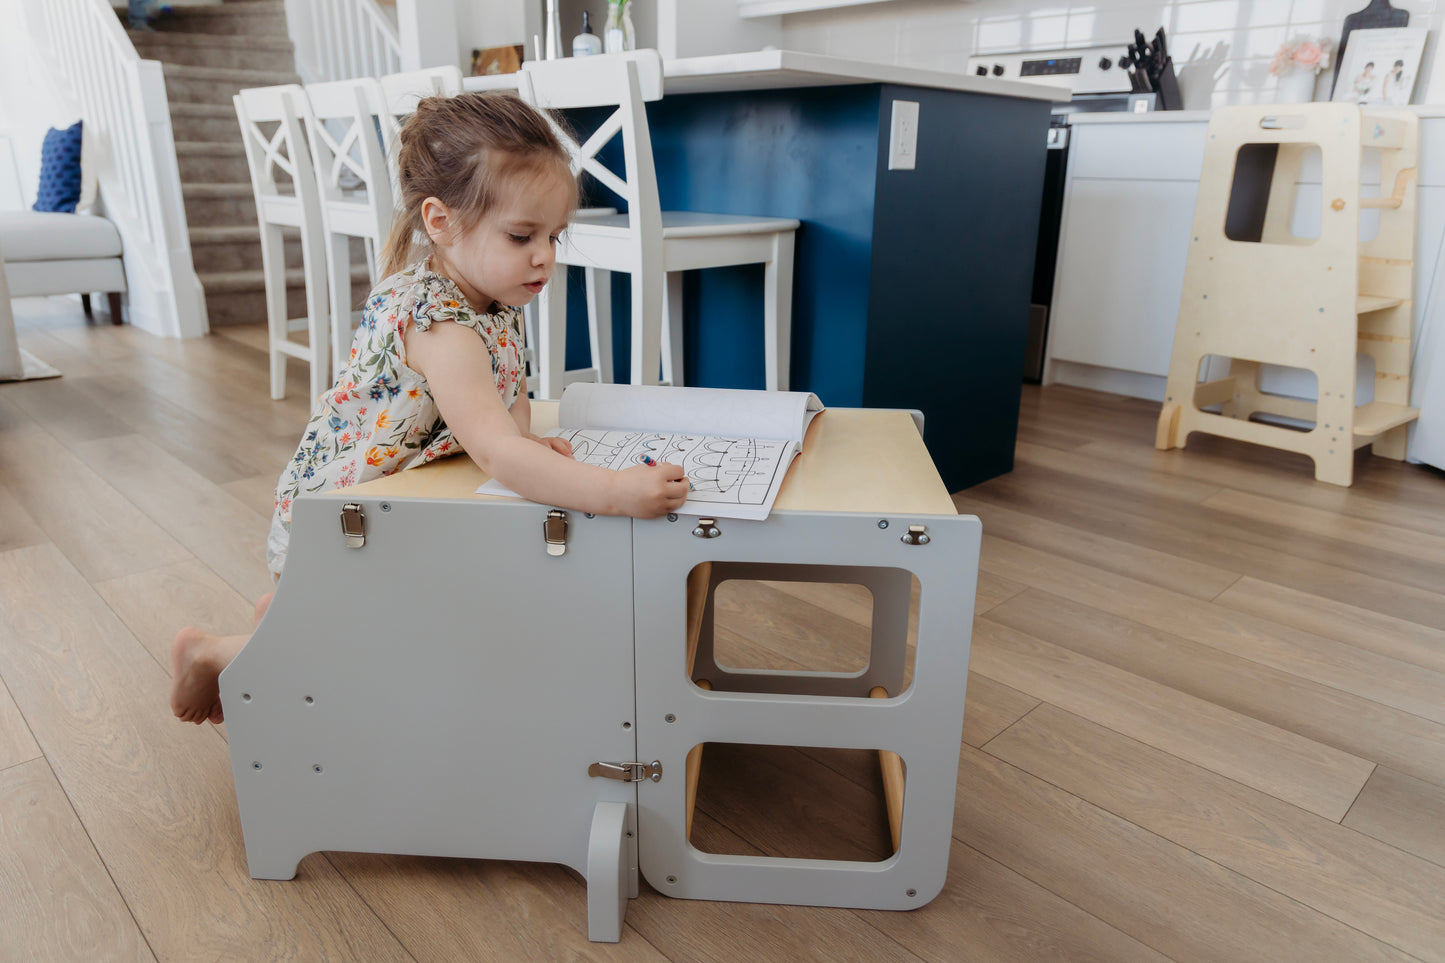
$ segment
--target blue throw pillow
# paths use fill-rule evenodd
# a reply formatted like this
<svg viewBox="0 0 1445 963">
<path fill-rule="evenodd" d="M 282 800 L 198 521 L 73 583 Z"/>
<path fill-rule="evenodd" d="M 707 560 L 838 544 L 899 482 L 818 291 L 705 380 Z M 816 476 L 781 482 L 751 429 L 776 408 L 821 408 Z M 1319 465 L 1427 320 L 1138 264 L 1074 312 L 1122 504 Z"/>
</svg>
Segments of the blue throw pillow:
<svg viewBox="0 0 1445 963">
<path fill-rule="evenodd" d="M 81 158 L 82 136 L 82 122 L 78 121 L 70 127 L 63 130 L 51 128 L 45 136 L 42 148 L 42 164 L 36 201 L 32 210 L 43 212 L 75 212 L 82 190 Z"/>
</svg>

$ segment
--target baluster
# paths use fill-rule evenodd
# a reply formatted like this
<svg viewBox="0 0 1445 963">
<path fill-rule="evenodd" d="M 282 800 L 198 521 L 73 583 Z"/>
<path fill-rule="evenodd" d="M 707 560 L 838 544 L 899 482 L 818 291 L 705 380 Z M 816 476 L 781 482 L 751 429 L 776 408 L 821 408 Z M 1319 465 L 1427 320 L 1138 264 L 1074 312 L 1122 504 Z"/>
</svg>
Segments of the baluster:
<svg viewBox="0 0 1445 963">
<path fill-rule="evenodd" d="M 322 68 L 320 80 L 328 81 L 336 77 L 336 65 L 333 38 L 328 26 L 334 19 L 335 10 L 333 0 L 321 0 L 321 5 L 326 11 L 324 20 L 317 25 L 316 34 L 318 43 L 323 47 Z"/>
<path fill-rule="evenodd" d="M 368 37 L 369 61 L 366 75 L 375 77 L 381 75 L 380 69 L 382 65 L 382 59 L 381 55 L 382 41 L 380 30 L 373 18 L 369 23 Z"/>
</svg>

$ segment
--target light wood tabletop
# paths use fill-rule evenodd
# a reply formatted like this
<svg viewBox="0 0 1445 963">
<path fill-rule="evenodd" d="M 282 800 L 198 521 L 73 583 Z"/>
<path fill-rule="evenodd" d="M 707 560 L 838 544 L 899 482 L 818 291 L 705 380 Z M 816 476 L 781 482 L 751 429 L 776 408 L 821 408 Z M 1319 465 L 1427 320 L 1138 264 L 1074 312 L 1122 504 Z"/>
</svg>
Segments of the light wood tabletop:
<svg viewBox="0 0 1445 963">
<path fill-rule="evenodd" d="M 837 408 L 825 410 L 811 421 L 801 452 L 789 469 L 773 509 L 782 510 L 913 514 L 957 514 L 954 505 L 908 412 L 897 410 Z M 340 490 L 350 497 L 497 498 L 474 493 L 489 477 L 471 458 L 461 455 Z M 556 426 L 557 402 L 532 402 L 533 431 L 542 433 Z"/>
</svg>

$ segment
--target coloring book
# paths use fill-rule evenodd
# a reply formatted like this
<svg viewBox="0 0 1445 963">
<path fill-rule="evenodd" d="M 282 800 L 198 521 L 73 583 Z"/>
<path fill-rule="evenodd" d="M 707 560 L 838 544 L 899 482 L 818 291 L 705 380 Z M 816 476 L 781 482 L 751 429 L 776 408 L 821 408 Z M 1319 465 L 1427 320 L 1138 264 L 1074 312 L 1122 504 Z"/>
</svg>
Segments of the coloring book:
<svg viewBox="0 0 1445 963">
<path fill-rule="evenodd" d="M 769 514 L 790 463 L 798 452 L 811 419 L 824 408 L 813 393 L 751 390 L 575 383 L 566 387 L 558 409 L 558 427 L 546 434 L 569 440 L 577 460 L 616 471 L 651 462 L 681 465 L 693 488 L 680 513 L 743 519 L 764 519 Z M 517 496 L 492 479 L 477 489 L 478 493 Z"/>
</svg>

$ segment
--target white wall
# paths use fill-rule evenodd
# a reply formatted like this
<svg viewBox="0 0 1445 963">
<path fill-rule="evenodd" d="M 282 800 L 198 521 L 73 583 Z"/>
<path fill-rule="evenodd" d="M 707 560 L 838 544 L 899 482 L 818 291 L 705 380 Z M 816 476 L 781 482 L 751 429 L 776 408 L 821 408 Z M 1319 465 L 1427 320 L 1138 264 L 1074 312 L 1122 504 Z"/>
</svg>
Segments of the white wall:
<svg viewBox="0 0 1445 963">
<path fill-rule="evenodd" d="M 1280 45 L 1300 33 L 1338 38 L 1345 15 L 1365 7 L 1366 0 L 1168 0 L 1154 3 L 1122 0 L 1034 5 L 1014 0 L 895 0 L 888 2 L 783 16 L 782 47 L 864 60 L 938 69 L 963 70 L 972 53 L 1128 43 L 1136 27 L 1149 36 L 1164 26 L 1187 108 L 1205 108 L 1219 104 L 1270 100 L 1275 80 L 1268 72 L 1268 62 Z M 1433 28 L 1415 100 L 1422 103 L 1445 5 L 1429 0 L 1392 0 L 1392 6 L 1412 12 L 1410 26 Z"/>
<path fill-rule="evenodd" d="M 766 45 L 782 46 L 781 17 L 745 19 L 736 17 L 735 0 L 633 0 L 632 11 L 637 47 L 658 47 L 665 57 L 686 57 L 756 50 Z M 545 0 L 455 0 L 460 63 L 467 70 L 472 49 L 516 43 L 524 43 L 526 59 L 533 59 L 533 34 L 542 35 Z M 558 0 L 563 52 L 570 56 L 571 40 L 580 31 L 582 10 L 588 10 L 594 33 L 602 37 L 608 6 L 606 0 Z"/>
<path fill-rule="evenodd" d="M 19 179 L 0 186 L 0 209 L 27 209 L 35 200 L 39 179 L 41 147 L 45 133 L 51 127 L 64 128 L 80 119 L 65 107 L 48 82 L 47 69 L 30 39 L 24 0 L 0 0 L 0 22 L 7 26 L 0 34 L 0 138 L 8 139 L 14 162 L 14 175 Z M 11 178 L 7 157 L 0 156 L 0 177 Z M 6 148 L 0 144 L 0 155 Z"/>
</svg>

